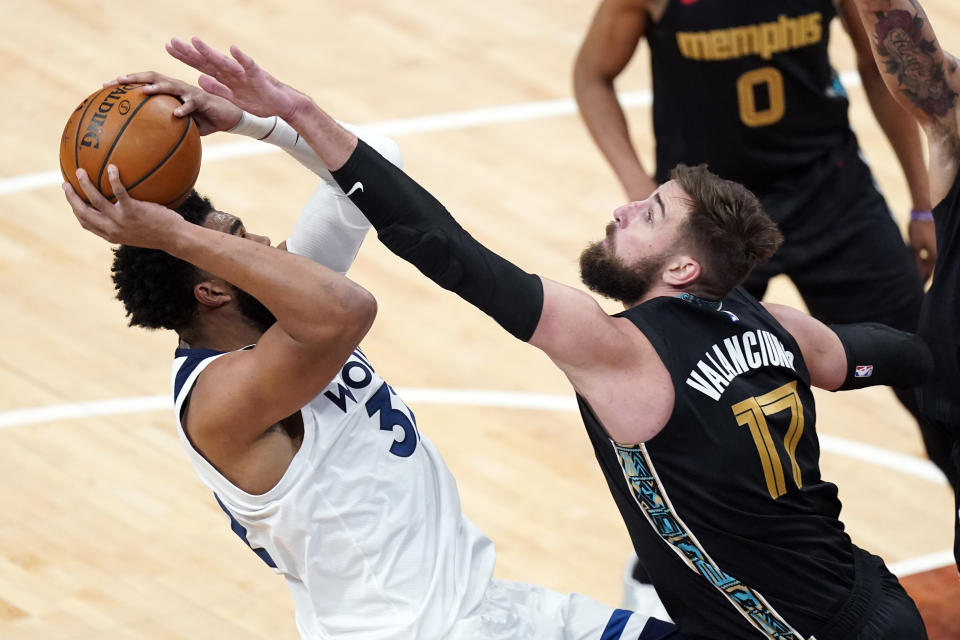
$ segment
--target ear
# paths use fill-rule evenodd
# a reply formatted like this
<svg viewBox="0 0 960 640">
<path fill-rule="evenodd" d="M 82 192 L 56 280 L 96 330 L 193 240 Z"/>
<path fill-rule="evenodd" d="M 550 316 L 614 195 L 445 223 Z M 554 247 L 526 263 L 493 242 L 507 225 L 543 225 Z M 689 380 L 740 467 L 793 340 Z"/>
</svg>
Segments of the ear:
<svg viewBox="0 0 960 640">
<path fill-rule="evenodd" d="M 224 280 L 214 279 L 200 282 L 193 287 L 194 297 L 201 306 L 209 308 L 217 308 L 229 303 L 232 299 L 232 289 Z"/>
<path fill-rule="evenodd" d="M 667 284 L 679 288 L 685 288 L 694 283 L 701 276 L 701 264 L 694 258 L 685 254 L 680 254 L 670 259 L 665 266 L 662 276 L 663 281 Z"/>
</svg>

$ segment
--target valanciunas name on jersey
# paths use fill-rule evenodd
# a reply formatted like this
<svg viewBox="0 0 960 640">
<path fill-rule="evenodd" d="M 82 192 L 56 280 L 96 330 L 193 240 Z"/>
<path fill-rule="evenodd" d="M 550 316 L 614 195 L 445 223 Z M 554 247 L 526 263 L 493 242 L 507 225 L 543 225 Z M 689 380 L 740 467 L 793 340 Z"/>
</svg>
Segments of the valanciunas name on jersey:
<svg viewBox="0 0 960 640">
<path fill-rule="evenodd" d="M 751 330 L 736 336 L 732 336 L 712 346 L 696 364 L 685 383 L 716 401 L 717 401 L 737 376 L 752 370 L 768 366 L 780 366 L 796 371 L 794 364 L 794 354 L 786 349 L 780 340 L 772 333 L 762 330 Z"/>
</svg>

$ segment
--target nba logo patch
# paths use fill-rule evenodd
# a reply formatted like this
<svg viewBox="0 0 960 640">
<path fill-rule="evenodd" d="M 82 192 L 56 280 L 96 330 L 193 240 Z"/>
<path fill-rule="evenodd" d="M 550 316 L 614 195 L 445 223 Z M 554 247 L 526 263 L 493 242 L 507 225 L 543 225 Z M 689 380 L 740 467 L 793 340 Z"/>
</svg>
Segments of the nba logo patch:
<svg viewBox="0 0 960 640">
<path fill-rule="evenodd" d="M 859 378 L 870 377 L 872 374 L 874 369 L 873 365 L 859 365 L 855 367 L 854 377 Z"/>
<path fill-rule="evenodd" d="M 739 317 L 735 314 L 729 311 L 724 310 L 723 312 L 727 314 L 731 320 L 733 322 L 737 322 L 739 321 Z"/>
</svg>

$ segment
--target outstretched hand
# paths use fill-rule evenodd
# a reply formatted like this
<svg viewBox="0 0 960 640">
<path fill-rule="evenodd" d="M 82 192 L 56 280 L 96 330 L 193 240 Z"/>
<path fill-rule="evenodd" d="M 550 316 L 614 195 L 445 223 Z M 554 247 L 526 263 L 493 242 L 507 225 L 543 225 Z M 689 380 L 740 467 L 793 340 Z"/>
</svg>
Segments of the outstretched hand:
<svg viewBox="0 0 960 640">
<path fill-rule="evenodd" d="M 228 100 L 235 105 L 258 116 L 278 116 L 289 122 L 293 121 L 303 102 L 310 100 L 305 95 L 278 81 L 257 65 L 255 61 L 235 46 L 230 47 L 231 57 L 217 51 L 195 36 L 189 44 L 174 38 L 166 46 L 167 53 L 204 74 L 199 79 L 199 84 L 205 91 Z"/>
<path fill-rule="evenodd" d="M 159 204 L 136 200 L 129 196 L 121 181 L 117 167 L 111 164 L 107 167 L 108 177 L 117 200 L 114 204 L 95 188 L 84 169 L 77 169 L 77 179 L 89 202 L 84 202 L 68 182 L 63 182 L 63 189 L 75 215 L 83 228 L 112 243 L 162 250 L 172 238 L 172 234 L 177 224 L 185 220 L 177 213 Z"/>
<path fill-rule="evenodd" d="M 173 112 L 176 117 L 192 116 L 197 124 L 200 135 L 229 130 L 241 120 L 242 109 L 222 97 L 208 93 L 200 88 L 153 71 L 121 75 L 103 85 L 108 86 L 122 84 L 145 83 L 143 90 L 145 94 L 169 94 L 177 97 L 184 103 Z"/>
</svg>

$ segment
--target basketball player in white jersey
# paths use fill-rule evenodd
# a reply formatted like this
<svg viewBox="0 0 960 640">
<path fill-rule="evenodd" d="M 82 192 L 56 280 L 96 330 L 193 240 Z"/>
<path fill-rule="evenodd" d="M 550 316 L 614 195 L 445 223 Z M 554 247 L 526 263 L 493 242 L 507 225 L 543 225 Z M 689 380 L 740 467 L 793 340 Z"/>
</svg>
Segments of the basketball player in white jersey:
<svg viewBox="0 0 960 640">
<path fill-rule="evenodd" d="M 185 101 L 176 115 L 195 117 L 203 134 L 228 129 L 279 145 L 323 179 L 282 251 L 271 247 L 267 238 L 249 233 L 239 218 L 215 209 L 195 192 L 177 211 L 130 199 L 123 189 L 115 166 L 107 169 L 118 201 L 113 205 L 97 192 L 82 170 L 78 175 L 89 206 L 65 183 L 66 196 L 83 228 L 117 245 L 113 270 L 115 284 L 133 325 L 175 330 L 180 338 L 172 373 L 178 433 L 199 476 L 214 492 L 234 531 L 262 560 L 285 578 L 295 600 L 297 626 L 303 639 L 510 639 L 593 640 L 682 638 L 673 625 L 605 606 L 577 593 L 564 596 L 537 586 L 491 579 L 496 555 L 491 542 L 462 514 L 456 484 L 432 442 L 418 431 L 413 413 L 377 373 L 358 345 L 374 320 L 377 304 L 368 292 L 342 275 L 351 265 L 369 224 L 339 188 L 314 152 L 286 122 L 275 118 L 260 119 L 196 88 L 151 72 L 120 77 L 119 82 L 150 82 L 149 92 L 173 93 Z M 398 165 L 401 157 L 392 141 L 360 131 L 360 135 Z"/>
</svg>

